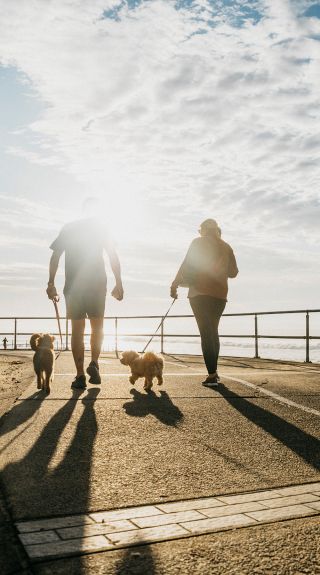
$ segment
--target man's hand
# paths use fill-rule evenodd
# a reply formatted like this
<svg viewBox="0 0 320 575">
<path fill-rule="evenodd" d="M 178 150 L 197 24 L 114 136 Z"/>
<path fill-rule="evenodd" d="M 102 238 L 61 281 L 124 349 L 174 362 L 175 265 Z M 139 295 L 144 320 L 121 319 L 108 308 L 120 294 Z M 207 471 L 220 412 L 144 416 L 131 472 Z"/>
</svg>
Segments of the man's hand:
<svg viewBox="0 0 320 575">
<path fill-rule="evenodd" d="M 112 296 L 119 301 L 123 300 L 124 292 L 122 284 L 117 284 L 114 288 L 111 293 Z"/>
<path fill-rule="evenodd" d="M 178 286 L 174 283 L 173 282 L 170 288 L 170 295 L 173 299 L 177 299 L 178 297 L 177 288 Z"/>
<path fill-rule="evenodd" d="M 49 283 L 47 288 L 46 291 L 47 294 L 49 299 L 52 300 L 56 297 L 58 297 L 58 294 L 55 285 Z"/>
</svg>

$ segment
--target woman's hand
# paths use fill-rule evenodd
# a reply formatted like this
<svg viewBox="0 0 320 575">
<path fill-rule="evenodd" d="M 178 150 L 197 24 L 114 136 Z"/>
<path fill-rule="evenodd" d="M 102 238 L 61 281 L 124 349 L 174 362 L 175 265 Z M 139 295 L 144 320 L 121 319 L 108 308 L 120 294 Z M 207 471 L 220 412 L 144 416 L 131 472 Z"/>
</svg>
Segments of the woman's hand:
<svg viewBox="0 0 320 575">
<path fill-rule="evenodd" d="M 177 287 L 178 287 L 176 283 L 174 282 L 173 282 L 170 288 L 170 295 L 173 299 L 177 299 L 178 298 Z"/>
</svg>

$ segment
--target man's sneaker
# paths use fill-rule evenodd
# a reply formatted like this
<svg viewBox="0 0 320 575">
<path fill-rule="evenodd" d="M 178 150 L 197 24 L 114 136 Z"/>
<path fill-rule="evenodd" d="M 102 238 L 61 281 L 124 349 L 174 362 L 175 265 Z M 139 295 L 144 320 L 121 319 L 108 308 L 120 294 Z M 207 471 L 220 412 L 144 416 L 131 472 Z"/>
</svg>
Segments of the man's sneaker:
<svg viewBox="0 0 320 575">
<path fill-rule="evenodd" d="M 220 380 L 218 376 L 216 375 L 213 376 L 209 375 L 208 376 L 202 383 L 203 386 L 211 388 L 217 388 Z"/>
<path fill-rule="evenodd" d="M 85 375 L 81 375 L 77 377 L 75 377 L 75 378 L 71 385 L 71 388 L 74 389 L 85 389 L 86 387 L 86 379 Z"/>
<path fill-rule="evenodd" d="M 87 373 L 90 377 L 89 382 L 93 384 L 101 384 L 101 377 L 99 371 L 99 367 L 97 363 L 93 361 L 91 361 L 87 369 Z"/>
</svg>

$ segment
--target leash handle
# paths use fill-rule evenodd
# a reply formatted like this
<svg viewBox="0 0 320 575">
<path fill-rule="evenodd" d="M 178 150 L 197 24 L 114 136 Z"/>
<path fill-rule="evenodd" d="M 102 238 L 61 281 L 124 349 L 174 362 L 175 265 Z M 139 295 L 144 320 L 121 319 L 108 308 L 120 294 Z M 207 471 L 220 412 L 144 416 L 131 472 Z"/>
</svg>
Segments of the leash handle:
<svg viewBox="0 0 320 575">
<path fill-rule="evenodd" d="M 154 338 L 160 328 L 164 322 L 164 321 L 168 315 L 177 298 L 174 298 L 168 310 L 165 315 L 165 316 L 162 317 L 161 321 L 158 326 L 156 330 L 149 340 L 145 346 L 142 351 L 143 354 L 151 342 Z"/>
<path fill-rule="evenodd" d="M 52 299 L 54 305 L 55 311 L 56 316 L 58 324 L 60 339 L 60 351 L 62 351 L 63 344 L 62 339 L 62 335 L 60 319 L 59 311 L 58 307 L 58 303 L 60 299 L 58 295 Z"/>
</svg>

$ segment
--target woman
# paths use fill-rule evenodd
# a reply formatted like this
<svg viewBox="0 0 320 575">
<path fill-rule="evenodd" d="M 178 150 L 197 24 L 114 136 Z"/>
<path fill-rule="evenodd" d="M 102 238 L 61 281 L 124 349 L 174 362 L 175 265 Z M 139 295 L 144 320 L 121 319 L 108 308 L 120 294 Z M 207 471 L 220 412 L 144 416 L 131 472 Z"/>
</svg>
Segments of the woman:
<svg viewBox="0 0 320 575">
<path fill-rule="evenodd" d="M 208 373 L 207 379 L 202 384 L 208 387 L 217 387 L 219 380 L 217 372 L 217 367 L 220 345 L 218 331 L 219 322 L 227 301 L 228 279 L 236 277 L 238 273 L 237 263 L 232 248 L 221 239 L 221 231 L 215 220 L 207 219 L 201 225 L 199 231 L 200 237 L 193 240 L 185 258 L 171 286 L 171 296 L 176 299 L 178 286 L 189 287 L 188 298 L 200 331 L 202 352 Z"/>
</svg>

